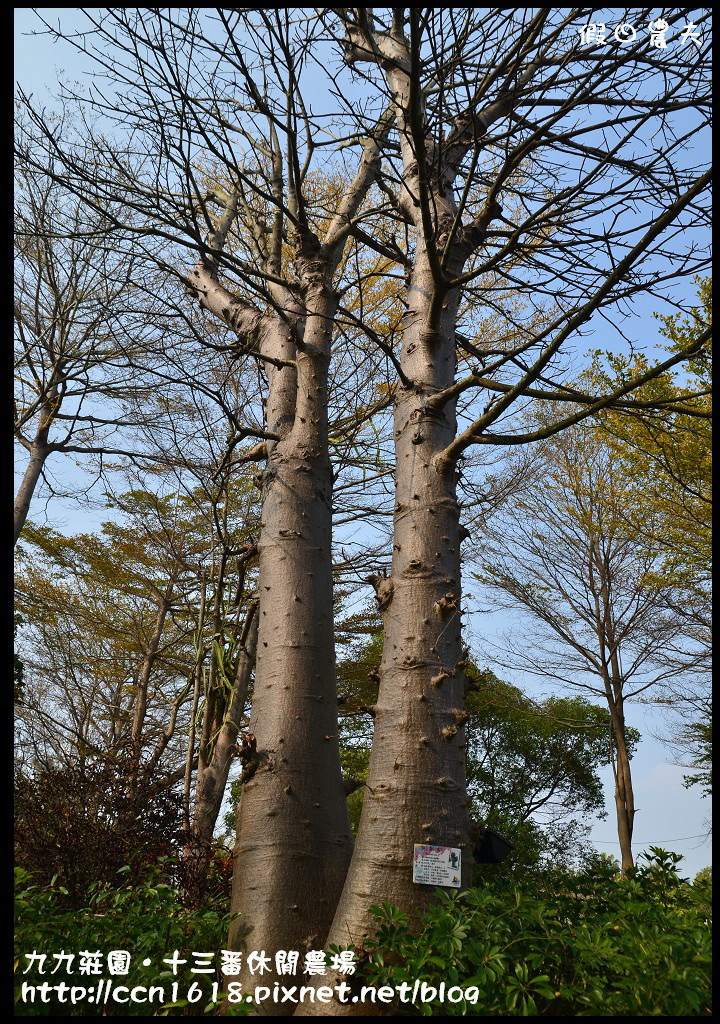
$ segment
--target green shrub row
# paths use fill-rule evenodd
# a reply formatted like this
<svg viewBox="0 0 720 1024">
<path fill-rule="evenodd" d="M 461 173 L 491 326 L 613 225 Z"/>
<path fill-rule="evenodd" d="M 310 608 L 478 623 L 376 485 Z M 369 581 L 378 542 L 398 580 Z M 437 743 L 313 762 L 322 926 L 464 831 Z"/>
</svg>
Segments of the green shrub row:
<svg viewBox="0 0 720 1024">
<path fill-rule="evenodd" d="M 653 847 L 629 877 L 621 878 L 607 858 L 580 872 L 546 870 L 523 881 L 487 880 L 482 886 L 451 897 L 442 891 L 419 925 L 411 929 L 405 914 L 385 903 L 373 909 L 379 929 L 360 956 L 360 968 L 351 984 L 391 985 L 406 993 L 406 1002 L 397 999 L 390 1012 L 396 1016 L 705 1016 L 711 1014 L 710 872 L 691 883 L 678 874 L 679 857 Z M 72 908 L 63 885 L 36 885 L 26 871 L 16 868 L 16 1015 L 98 1016 L 92 1004 L 30 1003 L 21 999 L 23 982 L 67 980 L 68 984 L 91 984 L 98 979 L 52 971 L 53 953 L 121 949 L 132 953 L 131 984 L 177 984 L 182 995 L 195 980 L 206 994 L 213 979 L 189 974 L 192 951 L 214 952 L 225 947 L 229 918 L 219 900 L 196 911 L 183 906 L 178 889 L 166 879 L 167 865 L 159 864 L 155 876 L 135 883 L 129 867 L 112 883 L 91 883 L 84 908 Z M 183 998 L 160 1005 L 108 1005 L 102 1015 L 216 1015 L 220 1006 L 204 999 L 189 1008 Z M 49 955 L 43 977 L 27 969 L 30 951 Z M 176 974 L 162 963 L 176 949 L 189 960 Z M 408 999 L 417 980 L 426 998 Z M 233 1007 L 230 1015 L 246 1014 L 247 1007 Z"/>
</svg>

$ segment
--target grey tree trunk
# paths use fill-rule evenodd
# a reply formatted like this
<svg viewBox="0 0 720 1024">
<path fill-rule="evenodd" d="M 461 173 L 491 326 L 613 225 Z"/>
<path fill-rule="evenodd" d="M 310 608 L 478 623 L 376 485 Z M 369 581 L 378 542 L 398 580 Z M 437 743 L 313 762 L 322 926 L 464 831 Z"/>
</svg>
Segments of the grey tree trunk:
<svg viewBox="0 0 720 1024">
<path fill-rule="evenodd" d="M 613 603 L 611 599 L 612 587 L 612 573 L 607 553 L 603 551 L 596 535 L 592 532 L 589 542 L 588 560 L 589 584 L 594 599 L 595 627 L 597 633 L 602 677 L 611 720 L 611 726 L 615 747 L 615 756 L 612 760 L 618 838 L 621 855 L 621 868 L 623 875 L 634 866 L 632 851 L 632 838 L 635 810 L 630 761 L 627 745 L 624 709 L 624 683 L 619 654 L 619 645 L 616 633 Z"/>
<path fill-rule="evenodd" d="M 621 874 L 626 874 L 634 865 L 632 850 L 632 842 L 635 808 L 630 762 L 626 743 L 624 714 L 621 706 L 615 703 L 610 707 L 616 757 L 613 764 L 614 790 L 618 836 L 621 855 Z"/>
<path fill-rule="evenodd" d="M 27 466 L 14 503 L 14 542 L 16 544 L 27 518 L 31 501 L 48 455 L 50 450 L 46 445 L 36 442 L 31 446 L 29 462 Z"/>
<path fill-rule="evenodd" d="M 334 655 L 331 542 L 332 476 L 327 447 L 327 375 L 334 300 L 322 282 L 307 294 L 308 309 L 302 346 L 297 352 L 297 383 L 290 367 L 271 368 L 267 427 L 282 438 L 270 447 L 268 465 L 264 474 L 259 563 L 260 608 L 257 662 L 251 723 L 252 753 L 246 764 L 235 851 L 232 910 L 239 915 L 230 933 L 231 948 L 247 951 L 262 948 L 272 959 L 279 949 L 305 950 L 322 947 L 345 877 L 352 850 L 352 839 L 340 769 Z M 292 358 L 292 340 L 280 324 L 263 338 L 265 353 L 281 359 Z M 245 967 L 236 979 L 248 987 L 257 982 Z M 259 1013 L 280 1016 L 283 1007 L 271 1004 Z M 265 986 L 279 980 L 273 972 L 262 975 Z"/>
<path fill-rule="evenodd" d="M 183 788 L 183 829 L 189 833 L 190 829 L 190 796 L 193 766 L 195 758 L 195 744 L 196 720 L 198 711 L 203 670 L 202 668 L 205 651 L 203 637 L 207 589 L 207 575 L 202 578 L 197 633 L 197 644 L 196 659 L 193 674 L 193 695 L 191 705 L 190 720 Z"/>
<path fill-rule="evenodd" d="M 465 770 L 464 683 L 461 631 L 460 515 L 456 489 L 456 461 L 446 454 L 457 433 L 455 399 L 451 391 L 456 372 L 455 329 L 460 294 L 446 283 L 460 272 L 495 212 L 492 203 L 473 224 L 463 227 L 451 189 L 461 161 L 475 135 L 462 132 L 442 160 L 425 134 L 418 78 L 419 45 L 411 52 L 400 30 L 389 35 L 373 35 L 367 24 L 347 25 L 346 59 L 362 62 L 376 59 L 386 70 L 404 168 L 399 204 L 414 227 L 415 257 L 408 287 L 394 423 L 396 466 L 392 565 L 390 578 L 375 578 L 377 603 L 383 613 L 384 637 L 371 757 L 356 845 L 348 875 L 326 943 L 361 947 L 375 925 L 368 912 L 370 904 L 389 900 L 412 915 L 431 899 L 435 888 L 412 882 L 414 844 L 457 847 L 461 852 L 461 885 L 469 885 L 472 862 Z M 381 1004 L 306 1002 L 295 1015 L 380 1016 L 388 1011 Z M 486 126 L 500 113 L 500 107 L 482 112 Z"/>
<path fill-rule="evenodd" d="M 266 406 L 267 466 L 263 474 L 261 530 L 259 544 L 259 617 L 257 659 L 250 732 L 242 738 L 243 790 L 238 812 L 231 908 L 238 915 L 230 931 L 229 948 L 244 952 L 263 948 L 273 961 L 278 949 L 304 951 L 322 946 L 332 920 L 352 852 L 352 838 L 340 766 L 335 675 L 331 527 L 333 479 L 329 456 L 327 394 L 331 342 L 337 299 L 332 283 L 354 218 L 379 168 L 379 148 L 372 138 L 364 146 L 358 169 L 329 225 L 322 244 L 308 228 L 296 194 L 290 201 L 298 214 L 293 230 L 300 287 L 294 295 L 272 284 L 275 302 L 283 315 L 262 316 L 231 295 L 218 281 L 216 267 L 202 259 L 189 277 L 202 304 L 231 325 L 264 362 L 269 382 Z M 219 250 L 234 215 L 232 199 L 211 244 Z M 277 278 L 281 259 L 281 235 L 278 229 L 268 262 L 269 272 Z M 256 979 L 248 972 L 246 954 L 236 981 L 251 987 Z M 271 1003 L 256 1012 L 274 1016 L 283 1015 L 284 1006 Z M 268 987 L 279 977 L 272 972 L 262 976 Z"/>
<path fill-rule="evenodd" d="M 248 612 L 241 642 L 241 649 L 230 704 L 223 724 L 214 742 L 209 762 L 204 767 L 199 765 L 190 835 L 185 850 L 186 888 L 190 900 L 196 900 L 201 897 L 210 855 L 211 843 L 225 791 L 231 762 L 236 753 L 236 744 L 250 682 L 255 665 L 258 629 L 257 603 L 253 602 Z"/>
<path fill-rule="evenodd" d="M 396 476 L 392 569 L 390 577 L 375 580 L 377 602 L 383 613 L 384 639 L 371 759 L 354 855 L 326 944 L 362 944 L 375 925 L 368 913 L 368 906 L 384 899 L 410 912 L 423 906 L 435 890 L 412 882 L 413 844 L 452 846 L 462 850 L 461 884 L 469 884 L 472 863 L 465 777 L 464 699 L 460 607 L 461 595 L 459 511 L 455 469 L 434 461 L 456 435 L 454 402 L 435 408 L 427 404 L 434 395 L 452 384 L 455 372 L 454 326 L 458 296 L 448 295 L 436 333 L 424 331 L 432 285 L 426 258 L 419 252 L 410 283 L 408 325 L 404 331 L 401 358 L 402 371 L 416 386 L 400 389 L 394 412 Z M 379 1015 L 383 1008 L 359 1004 L 306 1004 L 296 1015 Z"/>
</svg>

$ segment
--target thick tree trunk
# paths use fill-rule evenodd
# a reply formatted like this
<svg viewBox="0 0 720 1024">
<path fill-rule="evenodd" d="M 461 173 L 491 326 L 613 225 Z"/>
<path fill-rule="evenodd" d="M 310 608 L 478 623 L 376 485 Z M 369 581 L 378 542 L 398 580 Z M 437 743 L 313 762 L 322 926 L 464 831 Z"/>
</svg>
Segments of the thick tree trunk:
<svg viewBox="0 0 720 1024">
<path fill-rule="evenodd" d="M 263 317 L 232 296 L 220 285 L 213 261 L 201 260 L 189 277 L 201 303 L 231 325 L 256 350 L 266 366 L 269 387 L 266 414 L 268 464 L 263 477 L 262 523 L 259 545 L 259 631 L 251 730 L 243 740 L 244 784 L 238 814 L 231 907 L 237 915 L 228 940 L 230 948 L 245 953 L 237 980 L 249 989 L 256 978 L 247 969 L 247 952 L 262 948 L 272 960 L 278 950 L 305 951 L 323 944 L 340 894 L 352 850 L 352 839 L 340 766 L 335 675 L 331 533 L 332 473 L 328 451 L 327 388 L 330 347 L 337 297 L 331 286 L 354 218 L 379 167 L 379 149 L 372 138 L 366 142 L 358 170 L 329 225 L 323 243 L 306 227 L 293 185 L 287 202 L 299 214 L 293 229 L 298 246 L 295 256 L 301 279 L 296 295 L 271 284 L 277 306 L 288 319 Z M 267 267 L 276 278 L 281 266 L 282 217 L 279 205 Z M 238 205 L 231 200 L 211 241 L 221 249 Z M 276 195 L 282 196 L 282 162 L 278 151 L 273 182 Z M 280 1006 L 272 1003 L 256 1012 L 276 1016 L 284 1014 Z M 280 979 L 274 972 L 263 976 L 264 985 Z M 305 326 L 293 336 L 289 323 Z"/>
<path fill-rule="evenodd" d="M 231 948 L 244 951 L 243 967 L 236 979 L 248 991 L 258 980 L 246 971 L 247 952 L 263 948 L 273 963 L 276 951 L 322 948 L 353 849 L 339 760 L 333 624 L 331 538 L 332 476 L 327 447 L 327 379 L 330 332 L 334 310 L 330 298 L 321 293 L 317 315 L 307 317 L 302 348 L 297 351 L 297 384 L 291 367 L 271 367 L 266 426 L 282 438 L 270 447 L 268 465 L 264 474 L 261 534 L 259 544 L 259 627 L 257 661 L 250 731 L 255 750 L 245 767 L 234 860 L 232 911 L 239 913 L 230 935 Z M 263 351 L 275 357 L 291 360 L 295 354 L 289 334 L 280 324 L 263 341 Z M 257 1012 L 282 1016 L 282 1007 L 272 1003 Z M 264 986 L 279 980 L 273 971 L 262 976 Z"/>
<path fill-rule="evenodd" d="M 427 262 L 418 255 L 409 291 L 409 323 L 404 333 L 401 359 L 403 372 L 417 386 L 400 390 L 394 416 L 397 469 L 392 568 L 390 577 L 376 580 L 377 601 L 383 612 L 384 643 L 371 758 L 355 852 L 327 942 L 361 947 L 375 924 L 368 914 L 369 905 L 386 900 L 412 913 L 432 898 L 435 889 L 412 882 L 414 843 L 458 847 L 462 852 L 462 885 L 469 885 L 472 864 L 465 778 L 464 702 L 460 610 L 461 591 L 459 510 L 454 469 L 438 466 L 434 460 L 456 436 L 454 403 L 434 410 L 427 401 L 453 382 L 455 370 L 454 325 L 458 298 L 447 297 L 437 333 L 425 332 L 431 282 Z M 381 1015 L 384 1008 L 365 1004 L 305 1004 L 296 1015 Z"/>
<path fill-rule="evenodd" d="M 16 544 L 27 518 L 31 501 L 50 449 L 42 444 L 36 443 L 31 446 L 29 461 L 27 466 L 14 503 L 14 542 Z"/>
</svg>

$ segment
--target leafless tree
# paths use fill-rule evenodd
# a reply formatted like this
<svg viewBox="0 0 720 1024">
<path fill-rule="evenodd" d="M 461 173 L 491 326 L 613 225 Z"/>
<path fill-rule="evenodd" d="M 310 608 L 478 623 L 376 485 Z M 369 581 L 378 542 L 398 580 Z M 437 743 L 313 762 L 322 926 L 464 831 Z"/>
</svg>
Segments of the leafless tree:
<svg viewBox="0 0 720 1024">
<path fill-rule="evenodd" d="M 367 892 L 411 909 L 426 897 L 411 880 L 413 842 L 431 842 L 462 847 L 464 880 L 470 865 L 464 770 L 460 544 L 463 537 L 457 491 L 465 454 L 472 445 L 532 445 L 607 406 L 630 408 L 643 376 L 629 379 L 611 393 L 585 393 L 567 386 L 568 351 L 586 328 L 616 315 L 638 293 L 660 296 L 665 285 L 699 271 L 707 255 L 693 229 L 707 223 L 708 172 L 701 154 L 687 160 L 688 139 L 708 125 L 707 42 L 686 51 L 678 40 L 685 15 L 678 10 L 667 17 L 674 44 L 657 50 L 640 34 L 632 44 L 595 48 L 583 42 L 579 32 L 594 15 L 589 8 L 529 11 L 395 8 L 389 11 L 338 8 L 324 15 L 330 37 L 342 41 L 346 58 L 379 111 L 390 102 L 397 132 L 384 150 L 383 181 L 397 226 L 408 233 L 406 301 L 395 402 L 396 495 L 393 560 L 390 576 L 375 579 L 385 638 L 371 764 L 355 853 L 328 942 L 361 942 L 368 929 Z M 481 316 L 509 286 L 530 303 L 529 316 L 505 316 L 505 339 L 474 336 L 458 318 L 463 293 L 472 295 Z M 708 331 L 663 362 L 649 366 L 646 379 L 703 348 Z M 517 414 L 531 402 L 559 412 L 542 416 L 542 426 L 527 430 Z M 648 21 L 647 11 L 622 12 L 628 22 Z M 660 95 L 654 84 L 660 74 L 665 86 Z"/>
<path fill-rule="evenodd" d="M 626 505 L 642 499 L 597 433 L 578 427 L 540 445 L 534 470 L 523 493 L 496 519 L 483 545 L 481 579 L 495 595 L 500 605 L 529 612 L 532 628 L 508 641 L 513 666 L 556 684 L 577 688 L 607 701 L 612 729 L 612 761 L 618 834 L 623 871 L 633 866 L 631 846 L 635 809 L 625 722 L 625 705 L 667 684 L 679 686 L 695 670 L 696 654 L 687 646 L 683 663 L 667 664 L 667 647 L 683 649 L 685 625 L 667 612 L 668 591 L 673 588 L 660 571 L 663 547 L 656 531 L 634 531 L 625 514 Z"/>
<path fill-rule="evenodd" d="M 135 429 L 142 425 L 159 430 L 163 412 L 148 401 L 153 389 L 152 370 L 157 361 L 155 339 L 169 316 L 145 289 L 138 263 L 117 253 L 107 237 L 109 220 L 98 212 L 90 213 L 49 176 L 33 170 L 21 157 L 17 169 L 15 292 L 15 367 L 16 373 L 15 438 L 27 453 L 27 461 L 15 502 L 14 538 L 16 543 L 49 458 L 60 454 L 83 461 L 85 470 L 104 457 L 123 456 L 132 459 L 150 456 L 138 447 Z"/>
<path fill-rule="evenodd" d="M 215 12 L 211 20 L 196 10 L 185 12 L 135 11 L 89 14 L 95 30 L 82 41 L 111 81 L 105 100 L 91 102 L 92 116 L 127 132 L 125 146 L 109 145 L 85 119 L 83 143 L 73 146 L 49 129 L 38 111 L 28 113 L 36 134 L 58 166 L 63 185 L 93 209 L 121 196 L 125 214 L 116 218 L 116 238 L 132 239 L 134 250 L 165 268 L 179 286 L 225 327 L 241 368 L 257 367 L 266 381 L 263 430 L 238 425 L 238 442 L 255 435 L 263 441 L 241 459 L 263 461 L 257 661 L 249 744 L 235 853 L 233 908 L 240 913 L 232 941 L 242 944 L 251 933 L 253 947 L 302 949 L 325 938 L 353 847 L 339 765 L 334 666 L 331 533 L 333 475 L 329 456 L 328 379 L 338 279 L 348 266 L 344 255 L 358 215 L 379 170 L 380 146 L 391 122 L 380 113 L 373 130 L 347 138 L 361 153 L 353 167 L 340 169 L 340 183 L 322 183 L 318 126 L 301 88 L 318 24 L 317 19 L 290 20 L 289 12 Z M 354 410 L 365 420 L 390 401 L 387 394 Z M 353 441 L 353 425 L 346 416 L 345 434 Z M 160 259 L 155 241 L 167 243 Z"/>
</svg>

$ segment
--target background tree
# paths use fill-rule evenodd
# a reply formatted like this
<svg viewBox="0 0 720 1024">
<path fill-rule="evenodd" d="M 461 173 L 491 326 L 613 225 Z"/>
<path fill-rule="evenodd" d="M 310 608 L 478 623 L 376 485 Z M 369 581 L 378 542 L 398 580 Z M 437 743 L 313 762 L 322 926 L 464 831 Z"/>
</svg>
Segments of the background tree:
<svg viewBox="0 0 720 1024">
<path fill-rule="evenodd" d="M 13 662 L 13 697 L 14 703 L 22 700 L 23 689 L 24 685 L 24 664 L 14 649 Z M 22 625 L 23 619 L 18 613 L 14 613 L 13 622 L 13 631 L 14 641 L 17 641 L 17 635 L 18 627 Z"/>
<path fill-rule="evenodd" d="M 338 40 L 378 111 L 390 102 L 397 133 L 384 149 L 384 178 L 391 216 L 407 231 L 406 294 L 394 411 L 396 482 L 392 568 L 389 577 L 374 574 L 385 637 L 371 761 L 356 848 L 329 942 L 362 942 L 367 930 L 367 892 L 412 909 L 428 895 L 412 884 L 411 859 L 415 841 L 459 846 L 464 850 L 463 879 L 468 881 L 470 864 L 464 760 L 460 566 L 461 525 L 457 486 L 466 452 L 474 445 L 523 445 L 557 434 L 604 407 L 624 405 L 635 388 L 701 349 L 706 335 L 612 391 L 566 389 L 566 353 L 592 319 L 660 282 L 698 272 L 703 263 L 677 230 L 703 221 L 709 173 L 687 165 L 682 157 L 689 117 L 695 130 L 707 124 L 708 95 L 701 53 L 655 52 L 643 41 L 605 52 L 601 63 L 582 44 L 579 30 L 588 18 L 585 10 L 481 13 L 395 8 L 390 11 L 339 8 L 325 15 L 329 37 Z M 504 342 L 489 345 L 458 319 L 463 291 L 473 296 L 480 316 L 509 285 L 531 307 L 523 319 L 507 315 Z M 525 430 L 517 414 L 529 401 L 552 410 L 538 429 Z M 673 84 L 660 97 L 652 85 L 660 68 Z M 662 157 L 653 141 L 655 130 L 664 132 Z M 677 11 L 669 22 L 675 32 L 682 15 Z"/>
<path fill-rule="evenodd" d="M 612 725 L 616 815 L 623 871 L 633 866 L 631 844 L 635 811 L 625 719 L 625 703 L 646 694 L 649 688 L 676 682 L 677 664 L 669 668 L 664 653 L 669 649 L 683 651 L 685 626 L 666 611 L 673 584 L 660 573 L 662 554 L 651 509 L 644 505 L 645 530 L 634 530 L 627 511 L 643 503 L 642 483 L 625 472 L 593 428 L 581 425 L 539 445 L 534 470 L 524 489 L 488 531 L 480 579 L 502 606 L 527 610 L 533 621 L 533 640 L 511 642 L 512 663 L 540 677 L 594 694 L 607 702 Z M 690 674 L 697 665 L 697 656 L 688 649 L 683 667 Z"/>
<path fill-rule="evenodd" d="M 576 863 L 587 851 L 581 840 L 589 817 L 606 817 L 599 768 L 611 764 L 612 731 L 607 710 L 580 697 L 554 697 L 534 701 L 518 687 L 499 679 L 491 670 L 481 670 L 470 659 L 466 671 L 468 690 L 466 701 L 467 772 L 471 819 L 476 825 L 490 825 L 516 844 L 511 858 L 500 866 L 477 869 L 480 876 L 523 872 L 543 866 Z M 353 828 L 357 827 L 366 787 L 382 649 L 382 635 L 378 614 L 371 611 L 346 618 L 337 635 L 349 644 L 338 666 L 341 754 Z M 628 726 L 628 745 L 631 756 L 640 735 Z"/>
<path fill-rule="evenodd" d="M 518 875 L 530 869 L 575 864 L 589 852 L 583 840 L 589 818 L 605 818 L 603 786 L 597 771 L 613 762 L 612 730 L 607 710 L 581 697 L 555 697 L 532 699 L 516 686 L 498 679 L 492 672 L 470 665 L 466 671 L 471 685 L 467 698 L 468 791 L 472 801 L 472 818 L 492 827 L 514 843 L 515 849 L 505 863 L 475 870 L 483 877 L 505 873 Z M 636 730 L 627 727 L 626 734 L 630 757 L 640 737 Z"/>
<path fill-rule="evenodd" d="M 711 615 L 712 457 L 711 434 L 712 397 L 711 354 L 709 346 L 687 364 L 683 373 L 667 373 L 646 386 L 637 398 L 645 398 L 652 408 L 603 413 L 598 426 L 614 458 L 642 491 L 642 501 L 629 507 L 626 514 L 633 530 L 641 534 L 653 530 L 653 542 L 658 545 L 660 558 L 659 572 L 664 581 L 665 613 L 683 623 L 681 651 L 669 646 L 662 652 L 668 664 L 681 668 L 692 648 L 698 661 L 691 677 L 676 677 L 666 691 L 651 698 L 667 709 L 668 731 L 665 736 L 680 756 L 691 760 L 701 771 L 692 777 L 709 785 L 708 767 L 711 748 Z M 711 279 L 699 279 L 699 305 L 691 309 L 689 316 L 663 317 L 662 334 L 673 351 L 711 330 L 712 310 Z M 597 359 L 594 372 L 616 383 L 633 371 L 627 360 L 608 356 L 603 367 Z M 677 400 L 690 382 L 697 396 L 691 401 L 691 416 Z M 640 356 L 634 357 L 634 367 L 646 361 Z"/>
<path fill-rule="evenodd" d="M 177 793 L 183 780 L 185 843 L 196 855 L 186 880 L 190 891 L 200 886 L 240 726 L 245 722 L 254 648 L 251 629 L 256 621 L 253 570 L 256 493 L 250 479 L 235 478 L 229 488 L 227 478 L 216 483 L 216 493 L 209 497 L 199 488 L 181 497 L 136 491 L 114 498 L 113 505 L 124 512 L 125 524 L 106 523 L 102 538 L 94 534 L 71 538 L 29 526 L 19 562 L 18 600 L 28 617 L 28 663 L 31 684 L 19 718 L 19 744 L 28 773 L 87 765 L 120 763 L 127 767 L 126 790 L 148 792 L 168 788 Z"/>
<path fill-rule="evenodd" d="M 20 156 L 16 170 L 15 349 L 16 392 L 15 409 L 15 438 L 27 453 L 27 462 L 15 501 L 14 537 L 16 543 L 49 457 L 59 454 L 82 459 L 85 471 L 101 465 L 103 456 L 153 457 L 139 447 L 135 429 L 143 424 L 157 432 L 163 421 L 163 412 L 148 399 L 158 382 L 152 378 L 154 341 L 169 316 L 141 276 L 137 262 L 119 255 L 107 237 L 113 214 L 88 210 L 48 175 L 38 171 Z"/>
</svg>

